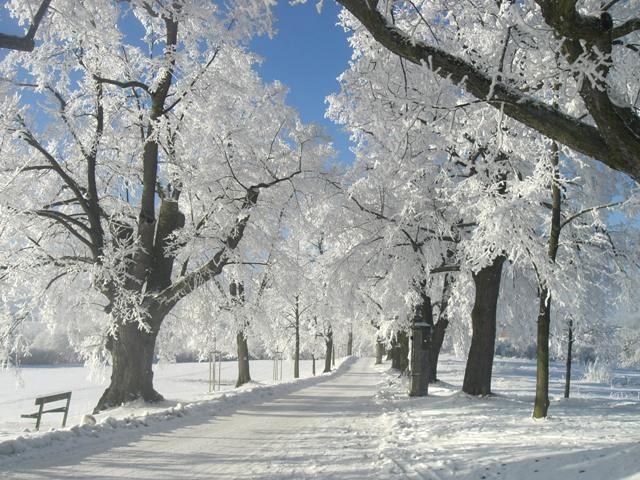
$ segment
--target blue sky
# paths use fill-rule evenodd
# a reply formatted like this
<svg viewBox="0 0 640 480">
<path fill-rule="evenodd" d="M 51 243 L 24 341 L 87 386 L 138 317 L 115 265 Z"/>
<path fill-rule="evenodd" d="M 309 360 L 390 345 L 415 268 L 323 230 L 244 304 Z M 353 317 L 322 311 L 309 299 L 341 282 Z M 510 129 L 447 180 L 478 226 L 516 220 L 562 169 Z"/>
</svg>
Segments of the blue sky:
<svg viewBox="0 0 640 480">
<path fill-rule="evenodd" d="M 346 163 L 352 163 L 353 155 L 349 150 L 349 137 L 339 127 L 323 117 L 326 107 L 324 101 L 325 97 L 339 89 L 336 77 L 347 68 L 351 52 L 347 43 L 347 36 L 343 29 L 337 26 L 337 15 L 340 9 L 333 0 L 325 0 L 321 14 L 316 11 L 316 0 L 308 0 L 307 4 L 294 6 L 289 5 L 288 0 L 280 0 L 275 10 L 277 34 L 272 38 L 265 36 L 254 39 L 249 48 L 264 59 L 258 69 L 265 81 L 278 80 L 289 87 L 288 103 L 299 111 L 303 121 L 316 123 L 322 125 L 333 140 L 338 153 L 338 159 Z M 0 8 L 0 31 L 4 33 L 21 34 L 21 30 L 16 23 L 9 18 L 5 9 Z"/>
<path fill-rule="evenodd" d="M 277 20 L 276 27 L 278 31 L 274 38 L 262 37 L 255 39 L 250 46 L 252 50 L 263 57 L 264 61 L 258 70 L 266 81 L 279 80 L 290 88 L 288 103 L 298 109 L 304 121 L 317 123 L 324 126 L 339 151 L 338 159 L 351 164 L 354 155 L 349 151 L 349 137 L 339 127 L 323 117 L 326 107 L 324 101 L 325 97 L 339 89 L 336 78 L 347 68 L 351 52 L 347 42 L 347 35 L 341 27 L 336 26 L 339 6 L 332 0 L 325 0 L 321 15 L 315 10 L 316 0 L 310 0 L 304 5 L 290 6 L 287 1 L 280 0 L 275 10 Z"/>
</svg>

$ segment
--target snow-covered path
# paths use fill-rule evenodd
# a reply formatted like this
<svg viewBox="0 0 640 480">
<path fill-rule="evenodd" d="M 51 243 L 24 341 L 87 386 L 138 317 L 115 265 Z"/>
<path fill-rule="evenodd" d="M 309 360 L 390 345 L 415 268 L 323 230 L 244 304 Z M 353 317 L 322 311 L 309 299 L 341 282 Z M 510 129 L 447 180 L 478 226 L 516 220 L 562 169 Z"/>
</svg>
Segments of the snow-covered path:
<svg viewBox="0 0 640 480">
<path fill-rule="evenodd" d="M 10 471 L 0 472 L 0 478 L 23 479 L 73 479 L 80 478 L 103 479 L 113 478 L 134 479 L 292 479 L 319 478 L 362 479 L 376 476 L 379 429 L 379 412 L 373 398 L 380 376 L 373 368 L 371 359 L 359 359 L 334 376 L 266 402 L 243 406 L 226 416 L 215 416 L 202 423 L 202 418 L 181 422 L 179 427 L 161 426 L 142 429 L 126 440 L 117 438 L 60 455 L 29 461 L 27 465 L 13 465 Z"/>
</svg>

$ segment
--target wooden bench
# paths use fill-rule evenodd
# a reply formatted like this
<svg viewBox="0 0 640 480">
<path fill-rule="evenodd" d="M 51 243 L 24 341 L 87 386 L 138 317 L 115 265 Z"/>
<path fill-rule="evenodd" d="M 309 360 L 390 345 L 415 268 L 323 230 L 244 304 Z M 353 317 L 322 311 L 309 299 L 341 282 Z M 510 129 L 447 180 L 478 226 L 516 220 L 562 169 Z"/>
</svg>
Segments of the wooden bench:
<svg viewBox="0 0 640 480">
<path fill-rule="evenodd" d="M 46 413 L 64 413 L 62 423 L 62 427 L 65 427 L 68 413 L 71 395 L 71 392 L 64 392 L 35 398 L 35 405 L 39 406 L 39 411 L 31 414 L 22 414 L 20 418 L 36 418 L 36 424 L 35 429 L 39 430 L 42 415 Z M 46 404 L 62 400 L 66 400 L 66 405 L 63 407 L 58 407 L 44 410 L 45 403 Z"/>
</svg>

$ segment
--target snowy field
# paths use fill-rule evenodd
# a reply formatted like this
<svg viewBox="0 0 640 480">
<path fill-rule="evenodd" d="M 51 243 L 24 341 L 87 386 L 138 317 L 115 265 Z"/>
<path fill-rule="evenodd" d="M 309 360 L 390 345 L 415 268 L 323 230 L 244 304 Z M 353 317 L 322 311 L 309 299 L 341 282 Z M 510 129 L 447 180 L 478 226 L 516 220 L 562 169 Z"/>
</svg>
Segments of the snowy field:
<svg viewBox="0 0 640 480">
<path fill-rule="evenodd" d="M 20 414 L 36 412 L 37 408 L 34 404 L 35 397 L 58 392 L 72 391 L 69 416 L 67 426 L 78 425 L 84 415 L 91 412 L 108 383 L 106 373 L 99 379 L 91 380 L 88 369 L 80 366 L 51 366 L 35 367 L 27 366 L 17 371 L 5 370 L 0 372 L 0 442 L 23 434 L 35 427 L 35 419 L 20 419 Z M 210 399 L 219 396 L 218 392 L 209 393 L 209 363 L 193 363 L 161 364 L 155 366 L 154 383 L 156 388 L 167 400 L 152 407 L 144 406 L 139 408 L 134 405 L 119 409 L 111 410 L 108 414 L 115 418 L 163 410 L 180 403 L 185 404 Z M 273 382 L 273 360 L 250 360 L 251 378 L 256 382 L 268 384 Z M 237 361 L 223 361 L 221 367 L 221 390 L 226 391 L 234 389 L 237 374 Z M 44 414 L 40 428 L 41 432 L 60 427 L 62 414 Z M 282 364 L 282 376 L 284 381 L 293 380 L 293 362 L 284 360 Z M 312 362 L 302 360 L 300 367 L 300 377 L 309 377 L 312 373 Z M 321 372 L 324 366 L 324 359 L 316 361 L 317 374 Z M 98 419 L 107 415 L 101 414 Z"/>
<path fill-rule="evenodd" d="M 460 391 L 464 370 L 464 362 L 445 355 L 439 371 L 440 384 L 430 387 L 430 398 L 410 399 L 406 396 L 406 379 L 401 379 L 388 371 L 388 363 L 378 368 L 385 374 L 385 380 L 377 396 L 385 431 L 381 452 L 384 469 L 391 478 L 466 479 L 499 479 L 526 480 L 530 479 L 597 480 L 640 479 L 640 372 L 628 370 L 618 370 L 609 385 L 574 380 L 570 399 L 564 400 L 564 365 L 552 364 L 550 384 L 551 402 L 548 420 L 535 420 L 531 418 L 535 388 L 535 362 L 528 360 L 498 358 L 494 365 L 493 389 L 496 396 L 485 398 L 471 398 Z M 574 366 L 573 378 L 580 379 L 583 374 L 582 368 Z"/>
</svg>

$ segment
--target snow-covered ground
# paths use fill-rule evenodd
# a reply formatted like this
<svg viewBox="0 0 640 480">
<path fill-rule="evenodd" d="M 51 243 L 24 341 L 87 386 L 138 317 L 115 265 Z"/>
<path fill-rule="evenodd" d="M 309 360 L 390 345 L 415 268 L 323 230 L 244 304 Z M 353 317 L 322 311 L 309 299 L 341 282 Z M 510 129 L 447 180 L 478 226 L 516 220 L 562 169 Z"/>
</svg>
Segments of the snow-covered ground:
<svg viewBox="0 0 640 480">
<path fill-rule="evenodd" d="M 251 479 L 272 480 L 316 478 L 341 480 L 374 478 L 378 468 L 376 458 L 379 433 L 378 414 L 373 400 L 380 378 L 369 359 L 345 361 L 335 374 L 306 379 L 293 383 L 259 387 L 252 392 L 228 395 L 227 409 L 216 399 L 192 408 L 184 407 L 183 417 L 167 421 L 148 422 L 137 428 L 123 426 L 112 431 L 101 429 L 96 438 L 84 434 L 63 442 L 56 442 L 45 448 L 11 456 L 3 463 L 0 455 L 0 478 L 15 480 L 86 479 L 126 479 L 147 480 L 170 479 Z"/>
<path fill-rule="evenodd" d="M 338 479 L 410 479 L 605 480 L 640 479 L 640 371 L 618 371 L 609 385 L 574 380 L 571 399 L 563 400 L 563 365 L 552 365 L 550 419 L 535 421 L 531 418 L 536 367 L 531 360 L 498 358 L 494 364 L 494 397 L 473 398 L 459 392 L 465 363 L 445 354 L 440 365 L 440 383 L 431 387 L 428 398 L 407 398 L 406 379 L 389 370 L 389 363 L 374 368 L 372 359 L 345 362 L 334 375 L 275 385 L 251 385 L 238 391 L 208 394 L 207 364 L 168 365 L 157 369 L 157 387 L 169 399 L 160 406 L 130 405 L 101 415 L 97 424 L 35 434 L 18 432 L 24 439 L 0 441 L 7 452 L 0 454 L 0 477 L 27 479 L 60 478 L 156 478 Z M 54 385 L 72 389 L 77 403 L 87 402 L 72 413 L 70 426 L 92 407 L 103 386 L 87 382 L 81 369 L 33 369 L 24 369 L 25 389 L 11 401 L 2 391 L 3 420 L 11 409 L 17 415 L 33 401 L 28 395 Z M 253 378 L 272 383 L 273 363 L 252 362 Z M 236 365 L 229 363 L 223 366 L 223 385 L 232 388 Z M 291 379 L 291 366 L 285 362 L 284 379 Z M 9 436 L 9 426 L 15 419 L 1 421 Z M 304 362 L 302 373 L 310 375 L 310 363 Z M 574 378 L 580 379 L 584 372 L 577 366 Z"/>
<path fill-rule="evenodd" d="M 37 412 L 34 403 L 35 397 L 58 392 L 72 391 L 69 417 L 66 425 L 71 426 L 79 423 L 85 414 L 91 413 L 107 384 L 106 375 L 102 375 L 101 381 L 91 381 L 89 369 L 79 366 L 45 366 L 41 367 L 25 367 L 19 370 L 0 370 L 0 441 L 24 435 L 25 431 L 34 429 L 35 420 L 19 418 L 21 414 Z M 117 418 L 161 411 L 180 403 L 185 404 L 217 397 L 219 392 L 209 393 L 209 363 L 193 363 L 161 364 L 155 366 L 154 383 L 157 390 L 165 396 L 166 401 L 151 407 L 131 405 L 96 416 L 99 420 L 107 415 Z M 252 380 L 265 384 L 273 383 L 273 360 L 250 360 Z M 225 392 L 234 388 L 237 375 L 237 361 L 224 361 L 221 365 L 221 389 Z M 42 418 L 41 431 L 60 427 L 62 414 L 45 414 Z M 293 362 L 284 360 L 282 364 L 282 376 L 284 381 L 293 379 Z M 301 377 L 309 377 L 312 373 L 312 361 L 302 360 L 300 367 Z M 324 365 L 324 360 L 316 361 L 317 373 L 321 372 Z"/>
<path fill-rule="evenodd" d="M 496 397 L 472 398 L 460 392 L 464 369 L 464 362 L 445 355 L 439 371 L 440 384 L 430 387 L 430 397 L 407 399 L 405 378 L 400 379 L 385 365 L 379 367 L 386 380 L 377 395 L 385 430 L 380 452 L 387 478 L 472 479 L 527 480 L 531 479 L 596 480 L 640 479 L 640 373 L 628 370 L 617 371 L 611 385 L 574 381 L 570 400 L 563 399 L 563 365 L 552 364 L 550 419 L 534 421 L 531 416 L 535 386 L 535 366 L 534 361 L 502 358 L 495 361 L 493 387 Z M 574 368 L 576 379 L 583 375 L 581 368 Z"/>
</svg>

